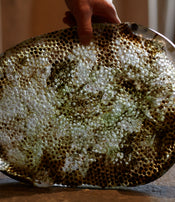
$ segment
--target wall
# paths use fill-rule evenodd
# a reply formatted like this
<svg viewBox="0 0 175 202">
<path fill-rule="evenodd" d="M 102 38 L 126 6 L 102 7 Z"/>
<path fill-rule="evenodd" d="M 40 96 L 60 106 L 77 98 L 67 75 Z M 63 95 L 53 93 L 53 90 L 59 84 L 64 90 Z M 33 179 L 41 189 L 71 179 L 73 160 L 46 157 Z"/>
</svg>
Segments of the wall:
<svg viewBox="0 0 175 202">
<path fill-rule="evenodd" d="M 54 0 L 0 0 L 0 4 L 2 8 L 0 14 L 0 19 L 2 23 L 2 27 L 1 29 L 2 35 L 1 37 L 2 41 L 1 45 L 1 49 L 5 50 L 26 39 L 31 37 L 63 28 L 67 27 L 62 21 L 63 16 L 66 9 L 66 6 L 63 0 L 62 1 Z"/>
<path fill-rule="evenodd" d="M 118 13 L 121 19 L 121 21 L 126 22 L 136 22 L 143 25 L 148 26 L 148 1 L 146 0 L 114 0 L 114 2 L 116 6 Z"/>
</svg>

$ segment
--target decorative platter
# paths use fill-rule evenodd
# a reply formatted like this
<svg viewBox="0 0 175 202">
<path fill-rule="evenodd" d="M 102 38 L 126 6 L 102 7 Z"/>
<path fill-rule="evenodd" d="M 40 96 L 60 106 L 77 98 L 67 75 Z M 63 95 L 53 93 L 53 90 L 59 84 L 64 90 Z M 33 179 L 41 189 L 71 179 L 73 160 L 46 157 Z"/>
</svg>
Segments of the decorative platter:
<svg viewBox="0 0 175 202">
<path fill-rule="evenodd" d="M 175 162 L 175 63 L 174 58 L 175 48 L 174 44 L 161 35 L 149 29 L 134 23 L 122 23 L 118 25 L 108 24 L 93 24 L 94 33 L 92 42 L 87 46 L 81 45 L 78 40 L 76 27 L 58 31 L 29 39 L 6 51 L 0 57 L 0 171 L 18 180 L 38 186 L 66 185 L 71 186 L 91 185 L 102 187 L 134 186 L 148 183 L 162 176 Z"/>
</svg>

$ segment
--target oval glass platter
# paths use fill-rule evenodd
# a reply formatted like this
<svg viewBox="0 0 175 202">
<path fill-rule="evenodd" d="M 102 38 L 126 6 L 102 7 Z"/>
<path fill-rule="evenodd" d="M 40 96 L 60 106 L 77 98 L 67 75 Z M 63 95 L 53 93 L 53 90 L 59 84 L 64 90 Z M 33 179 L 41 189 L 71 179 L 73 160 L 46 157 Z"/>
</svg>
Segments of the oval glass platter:
<svg viewBox="0 0 175 202">
<path fill-rule="evenodd" d="M 175 162 L 175 64 L 174 60 L 175 46 L 159 34 L 149 29 L 134 23 L 122 23 L 118 25 L 106 24 L 93 24 L 94 33 L 92 42 L 87 46 L 81 45 L 78 40 L 76 27 L 58 31 L 33 38 L 19 44 L 3 53 L 0 58 L 0 171 L 18 180 L 38 186 L 66 185 L 70 186 L 91 185 L 103 187 L 134 186 L 148 183 L 162 176 Z"/>
</svg>

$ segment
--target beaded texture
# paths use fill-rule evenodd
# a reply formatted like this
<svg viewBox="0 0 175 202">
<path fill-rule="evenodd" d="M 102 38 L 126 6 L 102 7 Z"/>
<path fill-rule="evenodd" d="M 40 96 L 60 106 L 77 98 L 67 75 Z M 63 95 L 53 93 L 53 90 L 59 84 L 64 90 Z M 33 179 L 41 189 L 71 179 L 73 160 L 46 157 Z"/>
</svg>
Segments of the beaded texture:
<svg viewBox="0 0 175 202">
<path fill-rule="evenodd" d="M 167 47 L 166 42 L 159 36 L 148 29 L 140 27 L 135 24 L 123 23 L 119 25 L 105 24 L 97 24 L 93 26 L 94 34 L 92 42 L 87 46 L 81 45 L 78 40 L 76 27 L 58 31 L 30 39 L 6 51 L 0 58 L 0 171 L 18 180 L 40 186 L 64 185 L 71 186 L 90 185 L 102 187 L 134 186 L 148 183 L 158 178 L 170 168 L 175 161 L 175 66 L 171 53 L 175 52 L 173 46 Z M 147 34 L 140 34 L 140 29 Z M 148 33 L 153 34 L 150 38 Z"/>
</svg>

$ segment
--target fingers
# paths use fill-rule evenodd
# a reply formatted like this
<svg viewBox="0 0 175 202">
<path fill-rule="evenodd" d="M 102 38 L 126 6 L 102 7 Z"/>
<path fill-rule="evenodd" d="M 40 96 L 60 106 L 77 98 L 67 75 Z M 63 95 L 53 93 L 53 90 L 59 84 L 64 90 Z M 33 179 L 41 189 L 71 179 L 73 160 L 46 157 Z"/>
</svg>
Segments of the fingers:
<svg viewBox="0 0 175 202">
<path fill-rule="evenodd" d="M 89 42 L 91 41 L 93 33 L 92 27 L 91 23 L 92 11 L 90 3 L 90 0 L 65 0 L 67 5 L 70 10 L 70 12 L 66 12 L 66 15 L 63 21 L 70 26 L 74 26 L 76 21 L 78 32 L 79 39 L 81 43 L 85 45 L 90 43 Z"/>
<path fill-rule="evenodd" d="M 64 17 L 63 21 L 70 26 L 74 26 L 77 23 L 78 35 L 81 43 L 85 45 L 89 44 L 91 40 L 93 35 L 92 22 L 98 22 L 119 23 L 121 22 L 117 14 L 115 7 L 112 2 L 112 0 L 66 0 L 67 5 L 70 10 L 71 11 L 65 12 L 66 16 Z"/>
<path fill-rule="evenodd" d="M 121 22 L 118 16 L 115 6 L 111 3 L 110 4 L 107 0 L 106 2 L 102 1 L 96 1 L 95 5 L 94 3 L 93 14 L 96 16 L 100 16 L 102 19 L 102 17 L 106 20 L 103 22 L 113 23 L 117 23 L 115 24 L 121 23 Z"/>
<path fill-rule="evenodd" d="M 79 7 L 77 5 L 76 10 L 72 8 L 71 12 L 69 11 L 65 13 L 65 17 L 63 18 L 63 22 L 70 26 L 78 25 L 77 26 L 78 34 L 80 42 L 85 45 L 88 45 L 90 42 L 92 38 L 93 34 L 92 24 L 91 20 L 92 16 L 92 11 L 90 7 L 90 6 L 85 4 L 82 8 L 81 4 Z"/>
<path fill-rule="evenodd" d="M 93 34 L 92 24 L 91 20 L 92 16 L 92 11 L 90 7 L 87 7 L 83 8 L 83 9 L 79 11 L 79 13 L 74 14 L 75 18 L 77 23 L 78 35 L 80 39 L 80 42 L 85 45 L 89 44 L 92 38 Z"/>
<path fill-rule="evenodd" d="M 70 11 L 66 11 L 68 12 L 65 12 L 65 17 L 63 18 L 63 22 L 69 26 L 71 27 L 76 25 L 76 21 L 73 15 Z"/>
</svg>

